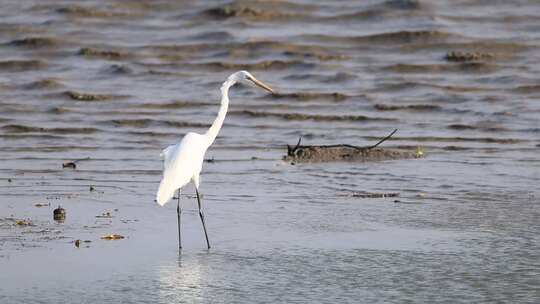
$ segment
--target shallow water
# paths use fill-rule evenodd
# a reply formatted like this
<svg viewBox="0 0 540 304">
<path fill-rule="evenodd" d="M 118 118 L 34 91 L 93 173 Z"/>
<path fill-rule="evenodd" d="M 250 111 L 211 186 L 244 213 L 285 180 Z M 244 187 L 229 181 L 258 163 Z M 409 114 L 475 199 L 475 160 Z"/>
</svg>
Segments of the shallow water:
<svg viewBox="0 0 540 304">
<path fill-rule="evenodd" d="M 540 214 L 538 182 L 540 175 L 540 85 L 539 80 L 540 3 L 533 1 L 393 1 L 289 1 L 216 3 L 212 1 L 86 1 L 78 5 L 68 1 L 3 1 L 0 7 L 0 303 L 119 303 L 273 303 L 336 302 L 537 303 L 540 299 Z M 230 110 L 222 131 L 206 157 L 201 186 L 212 250 L 206 251 L 191 186 L 184 190 L 183 252 L 178 254 L 174 203 L 160 209 L 153 201 L 161 173 L 160 151 L 189 131 L 205 132 L 217 113 L 220 82 L 237 69 L 247 69 L 281 93 L 275 97 L 244 86 L 232 89 Z M 422 159 L 367 163 L 289 164 L 281 160 L 288 144 L 295 144 L 301 135 L 305 144 L 372 144 L 395 128 L 400 130 L 383 146 L 413 150 L 420 146 L 427 155 Z M 373 199 L 354 196 L 356 192 L 399 193 L 399 197 Z M 68 211 L 65 223 L 55 223 L 50 213 L 60 204 Z M 473 61 L 456 61 L 450 52 L 477 53 Z M 62 168 L 63 161 L 87 158 L 74 169 Z M 104 241 L 99 237 L 115 232 L 125 236 L 124 240 Z M 17 226 L 15 219 L 29 219 L 33 226 Z M 77 239 L 92 241 L 76 248 L 72 242 Z M 108 211 L 112 218 L 94 217 Z M 35 207 L 35 203 L 51 203 L 44 207 Z"/>
</svg>

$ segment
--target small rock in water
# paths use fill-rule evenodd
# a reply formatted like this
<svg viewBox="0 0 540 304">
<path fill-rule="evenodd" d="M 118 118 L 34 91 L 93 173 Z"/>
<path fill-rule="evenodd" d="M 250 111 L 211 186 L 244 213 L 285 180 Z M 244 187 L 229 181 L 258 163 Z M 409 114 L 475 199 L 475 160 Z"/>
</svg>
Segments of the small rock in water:
<svg viewBox="0 0 540 304">
<path fill-rule="evenodd" d="M 54 209 L 53 213 L 53 217 L 55 221 L 62 222 L 64 221 L 66 216 L 66 212 L 65 209 L 60 206 L 57 207 L 59 208 Z"/>
<path fill-rule="evenodd" d="M 75 162 L 66 162 L 62 164 L 62 168 L 71 168 L 76 169 L 76 165 Z"/>
</svg>

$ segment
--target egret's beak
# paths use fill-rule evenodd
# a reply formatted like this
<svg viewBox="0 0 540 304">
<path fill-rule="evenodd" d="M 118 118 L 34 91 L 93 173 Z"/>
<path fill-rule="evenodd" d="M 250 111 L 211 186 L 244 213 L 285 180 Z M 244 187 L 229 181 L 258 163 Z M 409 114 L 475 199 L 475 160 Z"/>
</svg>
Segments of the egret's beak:
<svg viewBox="0 0 540 304">
<path fill-rule="evenodd" d="M 256 85 L 269 92 L 273 94 L 275 93 L 274 90 L 267 85 L 253 77 L 248 77 L 247 79 L 254 83 Z"/>
</svg>

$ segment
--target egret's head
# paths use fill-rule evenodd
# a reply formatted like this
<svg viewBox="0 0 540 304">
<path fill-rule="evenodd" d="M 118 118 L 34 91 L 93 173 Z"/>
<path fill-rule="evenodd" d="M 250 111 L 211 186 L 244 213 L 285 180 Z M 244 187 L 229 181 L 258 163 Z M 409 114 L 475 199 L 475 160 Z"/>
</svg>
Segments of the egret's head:
<svg viewBox="0 0 540 304">
<path fill-rule="evenodd" d="M 232 79 L 237 82 L 248 85 L 254 85 L 263 89 L 273 94 L 274 90 L 267 85 L 257 79 L 250 73 L 246 71 L 240 71 L 231 75 L 229 78 Z"/>
</svg>

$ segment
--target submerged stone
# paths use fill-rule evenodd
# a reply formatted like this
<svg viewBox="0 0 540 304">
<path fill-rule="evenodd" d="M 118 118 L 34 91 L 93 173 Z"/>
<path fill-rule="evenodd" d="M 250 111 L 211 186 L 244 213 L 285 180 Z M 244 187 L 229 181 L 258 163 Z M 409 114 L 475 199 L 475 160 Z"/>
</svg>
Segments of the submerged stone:
<svg viewBox="0 0 540 304">
<path fill-rule="evenodd" d="M 66 212 L 65 209 L 60 206 L 57 207 L 59 208 L 54 209 L 53 213 L 53 217 L 55 221 L 59 222 L 63 222 L 64 221 L 66 216 Z"/>
</svg>

